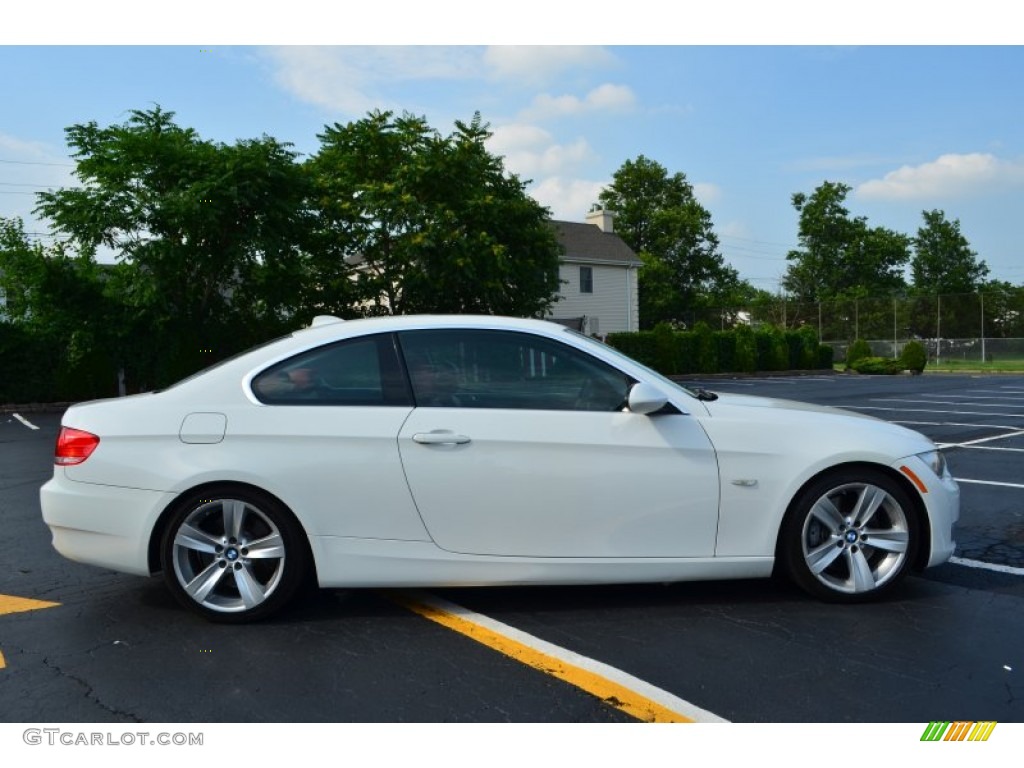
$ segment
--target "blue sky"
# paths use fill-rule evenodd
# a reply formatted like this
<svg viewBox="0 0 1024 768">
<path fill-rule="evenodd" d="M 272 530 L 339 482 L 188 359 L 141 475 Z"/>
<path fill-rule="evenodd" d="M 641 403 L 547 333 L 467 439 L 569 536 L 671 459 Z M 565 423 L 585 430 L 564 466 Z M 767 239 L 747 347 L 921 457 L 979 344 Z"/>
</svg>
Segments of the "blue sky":
<svg viewBox="0 0 1024 768">
<path fill-rule="evenodd" d="M 502 45 L 463 45 L 464 39 L 408 22 L 387 34 L 347 35 L 377 43 L 427 42 L 431 45 L 355 45 L 341 33 L 335 46 L 292 43 L 322 42 L 315 28 L 257 26 L 249 34 L 224 20 L 205 29 L 211 40 L 199 40 L 181 19 L 161 35 L 108 34 L 106 26 L 39 36 L 26 46 L 0 32 L 0 78 L 4 93 L 0 125 L 0 216 L 22 216 L 34 233 L 46 227 L 32 218 L 33 192 L 73 182 L 63 129 L 77 122 L 119 123 L 133 110 L 159 104 L 205 138 L 227 142 L 269 134 L 310 155 L 325 124 L 359 119 L 374 108 L 413 112 L 444 133 L 478 111 L 494 132 L 490 145 L 557 219 L 580 221 L 619 165 L 642 154 L 687 177 L 710 212 L 727 262 L 758 287 L 775 291 L 786 266 L 785 253 L 797 245 L 797 214 L 790 202 L 793 192 L 811 192 L 825 179 L 851 185 L 848 208 L 870 223 L 914 235 L 926 210 L 941 209 L 954 220 L 996 278 L 1024 284 L 1024 243 L 1019 226 L 1024 210 L 1024 47 L 949 45 L 954 33 L 935 34 L 940 46 L 904 30 L 905 47 L 858 43 L 878 37 L 855 25 L 853 38 L 816 29 L 799 36 L 783 32 L 706 35 L 727 44 L 696 45 L 681 33 L 682 45 L 620 45 L 604 33 L 606 17 L 564 36 L 585 44 L 587 34 L 610 44 L 524 46 L 537 38 L 521 21 L 493 38 Z"/>
</svg>

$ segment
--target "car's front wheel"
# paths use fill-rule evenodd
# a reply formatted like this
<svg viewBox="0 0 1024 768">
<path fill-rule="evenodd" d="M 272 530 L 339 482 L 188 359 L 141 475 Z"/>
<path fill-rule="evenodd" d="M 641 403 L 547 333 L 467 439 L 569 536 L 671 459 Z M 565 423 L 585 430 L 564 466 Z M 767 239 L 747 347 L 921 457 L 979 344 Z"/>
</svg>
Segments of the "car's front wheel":
<svg viewBox="0 0 1024 768">
<path fill-rule="evenodd" d="M 309 567 L 308 551 L 301 528 L 284 506 L 268 495 L 248 489 L 225 487 L 208 489 L 181 500 L 166 526 L 161 544 L 161 563 L 165 580 L 171 591 L 182 604 L 211 620 L 225 622 L 242 622 L 263 619 L 278 611 L 293 598 L 305 580 Z"/>
<path fill-rule="evenodd" d="M 834 601 L 856 601 L 880 596 L 894 588 L 907 574 L 921 544 L 921 527 L 913 501 L 901 484 L 883 472 L 869 468 L 849 468 L 830 473 L 811 483 L 793 503 L 783 524 L 780 546 L 784 567 L 796 584 L 815 596 Z"/>
</svg>

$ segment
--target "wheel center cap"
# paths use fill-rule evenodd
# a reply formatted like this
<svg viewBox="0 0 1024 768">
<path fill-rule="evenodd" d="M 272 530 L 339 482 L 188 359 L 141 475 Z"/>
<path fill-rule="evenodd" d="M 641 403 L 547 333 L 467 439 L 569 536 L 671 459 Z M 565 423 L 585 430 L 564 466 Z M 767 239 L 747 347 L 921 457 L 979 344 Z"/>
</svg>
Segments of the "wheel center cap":
<svg viewBox="0 0 1024 768">
<path fill-rule="evenodd" d="M 238 550 L 232 547 L 225 550 L 225 558 L 229 561 L 234 561 L 238 559 L 239 555 Z"/>
<path fill-rule="evenodd" d="M 858 540 L 858 535 L 856 531 L 850 530 L 845 534 L 845 538 L 848 543 L 854 543 Z"/>
</svg>

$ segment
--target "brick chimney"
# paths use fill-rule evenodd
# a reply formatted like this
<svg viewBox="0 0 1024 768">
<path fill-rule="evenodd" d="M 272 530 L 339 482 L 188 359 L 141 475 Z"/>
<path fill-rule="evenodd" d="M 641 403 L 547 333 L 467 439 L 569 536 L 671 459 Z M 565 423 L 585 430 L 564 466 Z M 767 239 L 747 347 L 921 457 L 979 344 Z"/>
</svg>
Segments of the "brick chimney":
<svg viewBox="0 0 1024 768">
<path fill-rule="evenodd" d="M 586 219 L 586 223 L 597 226 L 603 233 L 613 233 L 614 229 L 613 224 L 613 219 L 616 214 L 612 211 L 600 208 L 587 212 Z"/>
</svg>

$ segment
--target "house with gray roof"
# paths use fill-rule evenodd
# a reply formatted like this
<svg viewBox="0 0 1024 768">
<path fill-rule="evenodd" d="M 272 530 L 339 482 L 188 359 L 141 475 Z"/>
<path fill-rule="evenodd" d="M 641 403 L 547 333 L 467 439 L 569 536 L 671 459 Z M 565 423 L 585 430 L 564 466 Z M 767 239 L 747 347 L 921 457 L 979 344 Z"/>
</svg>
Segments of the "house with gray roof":
<svg viewBox="0 0 1024 768">
<path fill-rule="evenodd" d="M 586 216 L 586 223 L 551 220 L 563 250 L 559 271 L 561 285 L 558 299 L 549 312 L 548 319 L 560 322 L 589 335 L 604 337 L 608 333 L 639 330 L 637 271 L 642 264 L 641 260 L 613 229 L 614 212 L 597 209 Z"/>
</svg>

